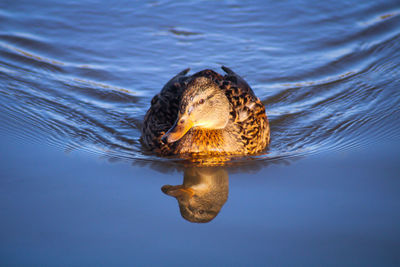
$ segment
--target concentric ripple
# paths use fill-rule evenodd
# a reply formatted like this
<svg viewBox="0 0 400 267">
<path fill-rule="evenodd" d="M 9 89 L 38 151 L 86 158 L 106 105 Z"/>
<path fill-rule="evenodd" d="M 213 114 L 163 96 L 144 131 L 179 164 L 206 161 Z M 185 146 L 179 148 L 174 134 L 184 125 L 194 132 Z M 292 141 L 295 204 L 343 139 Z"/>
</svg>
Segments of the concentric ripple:
<svg viewBox="0 0 400 267">
<path fill-rule="evenodd" d="M 272 3 L 267 9 L 218 3 L 214 13 L 200 7 L 192 11 L 190 3 L 163 3 L 130 8 L 101 6 L 94 12 L 86 12 L 90 7 L 84 4 L 58 4 L 47 13 L 41 13 L 39 7 L 33 16 L 24 16 L 22 10 L 30 7 L 28 3 L 0 8 L 0 131 L 4 134 L 12 134 L 29 141 L 45 142 L 68 152 L 79 150 L 117 161 L 124 160 L 138 164 L 164 162 L 169 165 L 172 160 L 157 157 L 145 151 L 139 142 L 141 122 L 152 98 L 168 79 L 184 68 L 190 67 L 196 71 L 210 67 L 217 71 L 222 64 L 229 66 L 246 79 L 266 106 L 271 125 L 272 138 L 270 147 L 262 155 L 232 160 L 237 163 L 261 162 L 266 163 L 315 153 L 348 149 L 399 136 L 400 130 L 400 13 L 395 0 L 392 5 L 376 3 L 349 7 L 341 13 L 336 9 L 312 12 L 305 6 L 299 6 L 305 13 L 291 20 L 275 17 L 273 11 L 281 8 L 280 3 Z M 178 19 L 170 12 L 173 8 L 181 15 Z M 82 20 L 71 20 L 74 14 Z M 189 21 L 183 27 L 180 21 Z"/>
</svg>

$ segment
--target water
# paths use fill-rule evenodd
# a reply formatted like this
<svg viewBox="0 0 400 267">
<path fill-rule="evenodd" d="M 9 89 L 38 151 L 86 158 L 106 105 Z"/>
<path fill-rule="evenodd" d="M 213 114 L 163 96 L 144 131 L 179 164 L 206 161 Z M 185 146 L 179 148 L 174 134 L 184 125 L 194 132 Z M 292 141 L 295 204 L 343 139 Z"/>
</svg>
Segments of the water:
<svg viewBox="0 0 400 267">
<path fill-rule="evenodd" d="M 400 133 L 400 5 L 397 1 L 316 1 L 270 2 L 210 1 L 97 2 L 87 0 L 64 3 L 49 1 L 0 1 L 0 116 L 2 188 L 4 213 L 0 231 L 3 240 L 0 244 L 1 263 L 39 264 L 60 262 L 97 264 L 98 254 L 104 255 L 104 263 L 133 263 L 130 253 L 138 256 L 138 262 L 145 262 L 146 256 L 173 260 L 176 250 L 190 241 L 196 249 L 212 254 L 197 263 L 249 263 L 260 264 L 269 262 L 262 255 L 270 255 L 275 264 L 338 262 L 349 264 L 400 263 L 393 248 L 400 246 L 399 216 L 393 213 L 399 202 L 398 192 Z M 271 144 L 264 154 L 237 160 L 215 173 L 225 173 L 219 178 L 227 182 L 229 172 L 229 195 L 216 218 L 204 225 L 190 224 L 180 217 L 171 199 L 159 192 L 164 184 L 179 184 L 192 167 L 175 160 L 160 158 L 145 151 L 139 141 L 141 124 L 151 99 L 173 75 L 188 67 L 194 72 L 207 68 L 221 72 L 220 65 L 226 65 L 245 78 L 265 105 L 271 126 Z M 208 250 L 222 248 L 209 240 L 229 244 L 217 255 Z M 48 213 L 57 215 L 50 227 L 44 219 Z M 214 181 L 206 175 L 196 174 L 194 180 Z M 195 252 L 186 251 L 180 262 L 193 257 Z M 285 255 L 285 242 L 291 243 L 286 250 L 291 259 L 271 255 Z M 160 244 L 155 246 L 156 233 L 160 234 Z M 231 252 L 236 252 L 234 260 L 226 259 Z M 145 203 L 154 213 L 135 203 Z M 262 240 L 271 240 L 278 246 L 274 247 Z M 197 237 L 196 242 L 186 239 L 188 235 Z M 30 227 L 20 222 L 32 220 Z M 142 248 L 133 240 L 145 242 Z M 96 211 L 99 201 L 104 210 Z M 88 212 L 97 220 L 83 216 Z M 243 246 L 230 244 L 243 241 Z M 29 203 L 37 204 L 33 211 Z M 97 228 L 90 228 L 96 220 Z M 212 236 L 208 240 L 200 234 Z M 162 236 L 161 230 L 170 232 Z M 66 223 L 72 221 L 76 228 Z M 358 255 L 357 261 L 351 255 Z"/>
</svg>

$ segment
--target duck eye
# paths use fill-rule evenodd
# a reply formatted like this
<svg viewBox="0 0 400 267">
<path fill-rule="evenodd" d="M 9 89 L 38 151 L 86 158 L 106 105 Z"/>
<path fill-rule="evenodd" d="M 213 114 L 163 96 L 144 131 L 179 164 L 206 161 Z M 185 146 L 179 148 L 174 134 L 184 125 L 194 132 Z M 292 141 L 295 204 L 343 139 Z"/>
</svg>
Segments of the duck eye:
<svg viewBox="0 0 400 267">
<path fill-rule="evenodd" d="M 204 99 L 200 99 L 199 102 L 199 104 L 203 104 L 205 102 Z"/>
<path fill-rule="evenodd" d="M 204 210 L 199 210 L 199 214 L 203 214 L 204 212 Z"/>
</svg>

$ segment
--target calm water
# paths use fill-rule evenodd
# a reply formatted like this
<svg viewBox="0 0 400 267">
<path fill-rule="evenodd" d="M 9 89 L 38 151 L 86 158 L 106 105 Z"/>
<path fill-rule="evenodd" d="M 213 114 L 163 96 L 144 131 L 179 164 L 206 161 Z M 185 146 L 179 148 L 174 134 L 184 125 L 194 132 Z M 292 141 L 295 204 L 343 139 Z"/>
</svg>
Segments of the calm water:
<svg viewBox="0 0 400 267">
<path fill-rule="evenodd" d="M 400 5 L 399 1 L 257 1 L 253 2 L 233 1 L 138 2 L 117 1 L 84 1 L 0 1 L 0 109 L 1 187 L 0 261 L 4 264 L 157 264 L 166 265 L 239 264 L 305 265 L 325 263 L 388 265 L 400 264 L 400 216 L 397 211 L 400 207 L 400 105 Z M 204 170 L 185 165 L 172 159 L 163 159 L 145 152 L 139 141 L 141 123 L 152 98 L 173 75 L 187 67 L 193 72 L 208 68 L 221 72 L 220 65 L 226 65 L 245 78 L 265 105 L 271 126 L 271 144 L 265 154 L 237 160 L 225 167 Z M 164 184 L 200 184 L 205 182 L 218 184 L 201 205 L 219 215 L 207 224 L 191 224 L 180 216 L 176 201 L 159 190 Z M 194 204 L 180 203 L 183 218 L 185 208 L 192 210 Z"/>
</svg>

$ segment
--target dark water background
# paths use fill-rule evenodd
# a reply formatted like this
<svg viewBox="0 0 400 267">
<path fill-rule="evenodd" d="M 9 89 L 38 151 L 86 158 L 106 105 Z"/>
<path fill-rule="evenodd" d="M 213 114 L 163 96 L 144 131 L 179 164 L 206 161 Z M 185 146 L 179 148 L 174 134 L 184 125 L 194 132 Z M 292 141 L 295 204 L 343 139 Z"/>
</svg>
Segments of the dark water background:
<svg viewBox="0 0 400 267">
<path fill-rule="evenodd" d="M 0 262 L 4 264 L 123 264 L 200 265 L 208 263 L 221 264 L 310 264 L 327 263 L 385 265 L 400 264 L 398 252 L 400 245 L 400 180 L 400 3 L 396 1 L 163 1 L 101 1 L 0 1 L 0 119 L 1 185 Z M 187 223 L 181 218 L 173 199 L 162 194 L 159 188 L 164 184 L 182 184 L 182 165 L 145 153 L 139 141 L 141 124 L 151 99 L 172 76 L 189 66 L 195 72 L 209 67 L 219 72 L 220 65 L 226 65 L 245 78 L 265 105 L 271 125 L 272 141 L 266 154 L 239 161 L 240 168 L 228 166 L 230 188 L 229 199 L 216 219 L 205 225 Z"/>
</svg>

